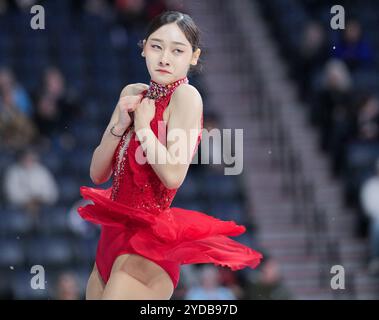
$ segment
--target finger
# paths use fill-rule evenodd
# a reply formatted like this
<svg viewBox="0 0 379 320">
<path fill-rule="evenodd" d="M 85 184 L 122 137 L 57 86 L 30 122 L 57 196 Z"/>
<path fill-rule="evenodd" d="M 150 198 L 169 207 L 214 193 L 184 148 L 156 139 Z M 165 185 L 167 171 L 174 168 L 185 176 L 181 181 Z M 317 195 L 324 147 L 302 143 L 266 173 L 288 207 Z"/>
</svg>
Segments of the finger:
<svg viewBox="0 0 379 320">
<path fill-rule="evenodd" d="M 128 110 L 129 111 L 130 109 L 134 107 L 135 103 L 131 102 L 125 102 L 121 104 L 121 108 L 124 109 Z"/>
</svg>

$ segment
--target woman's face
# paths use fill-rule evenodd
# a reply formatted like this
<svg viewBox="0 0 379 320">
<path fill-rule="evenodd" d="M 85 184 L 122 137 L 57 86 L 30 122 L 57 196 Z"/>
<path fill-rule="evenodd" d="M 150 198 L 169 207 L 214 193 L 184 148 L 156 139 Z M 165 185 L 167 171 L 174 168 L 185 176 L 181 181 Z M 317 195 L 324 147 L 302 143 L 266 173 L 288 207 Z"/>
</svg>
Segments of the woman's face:
<svg viewBox="0 0 379 320">
<path fill-rule="evenodd" d="M 158 29 L 148 37 L 147 42 L 145 39 L 143 52 L 146 59 L 146 63 L 151 79 L 160 84 L 166 85 L 186 76 L 191 64 L 196 66 L 200 51 L 199 49 L 192 53 L 192 46 L 175 22 L 163 26 Z M 158 69 L 166 70 L 168 72 L 162 72 Z"/>
</svg>

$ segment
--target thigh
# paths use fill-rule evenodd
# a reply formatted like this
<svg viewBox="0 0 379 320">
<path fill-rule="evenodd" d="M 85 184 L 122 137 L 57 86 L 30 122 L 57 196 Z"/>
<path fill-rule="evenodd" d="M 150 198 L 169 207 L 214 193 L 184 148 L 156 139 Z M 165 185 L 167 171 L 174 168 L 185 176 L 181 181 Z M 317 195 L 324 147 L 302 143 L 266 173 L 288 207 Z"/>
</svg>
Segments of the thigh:
<svg viewBox="0 0 379 320">
<path fill-rule="evenodd" d="M 105 286 L 105 285 L 99 273 L 97 268 L 96 263 L 95 263 L 92 271 L 88 280 L 86 291 L 86 300 L 97 300 L 101 299 Z"/>
<path fill-rule="evenodd" d="M 117 274 L 121 272 L 126 273 L 147 287 L 157 292 L 161 291 L 162 293 L 166 292 L 166 295 L 171 295 L 173 291 L 173 284 L 171 279 L 167 272 L 160 266 L 154 262 L 139 255 L 135 254 L 122 254 L 116 258 L 114 263 L 112 267 L 111 276 L 112 278 L 112 274 Z"/>
</svg>

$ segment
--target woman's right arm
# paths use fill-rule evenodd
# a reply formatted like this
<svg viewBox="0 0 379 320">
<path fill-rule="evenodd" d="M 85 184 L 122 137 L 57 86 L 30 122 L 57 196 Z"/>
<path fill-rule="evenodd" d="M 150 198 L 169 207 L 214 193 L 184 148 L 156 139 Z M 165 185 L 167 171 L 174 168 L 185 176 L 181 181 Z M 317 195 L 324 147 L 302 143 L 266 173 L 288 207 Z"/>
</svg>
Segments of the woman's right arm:
<svg viewBox="0 0 379 320">
<path fill-rule="evenodd" d="M 108 181 L 112 174 L 112 161 L 114 153 L 121 138 L 115 136 L 111 134 L 110 129 L 115 125 L 113 132 L 118 135 L 122 135 L 129 126 L 130 122 L 126 123 L 123 121 L 119 121 L 120 113 L 120 100 L 114 110 L 110 121 L 103 135 L 100 143 L 94 151 L 90 167 L 90 177 L 94 184 L 99 185 Z M 144 84 L 133 84 L 125 87 L 120 94 L 120 99 L 126 96 L 137 95 L 147 88 L 148 86 Z"/>
</svg>

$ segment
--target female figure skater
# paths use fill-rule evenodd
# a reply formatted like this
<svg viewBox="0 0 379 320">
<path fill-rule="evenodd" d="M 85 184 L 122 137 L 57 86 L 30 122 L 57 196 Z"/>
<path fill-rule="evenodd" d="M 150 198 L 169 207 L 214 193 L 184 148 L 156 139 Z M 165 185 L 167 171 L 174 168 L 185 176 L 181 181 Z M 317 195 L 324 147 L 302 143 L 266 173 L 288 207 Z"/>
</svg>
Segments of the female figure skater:
<svg viewBox="0 0 379 320">
<path fill-rule="evenodd" d="M 112 186 L 106 190 L 84 186 L 80 187 L 81 196 L 94 202 L 77 209 L 82 218 L 102 226 L 97 249 L 95 263 L 87 285 L 86 299 L 170 299 L 179 281 L 180 264 L 211 263 L 236 270 L 246 267 L 256 268 L 262 258 L 261 254 L 229 238 L 244 233 L 246 227 L 238 225 L 233 221 L 223 221 L 200 212 L 170 206 L 178 189 L 184 180 L 188 169 L 202 136 L 203 117 L 201 96 L 195 88 L 189 84 L 187 73 L 190 67 L 197 64 L 200 53 L 199 42 L 199 31 L 190 16 L 176 11 L 166 11 L 153 20 L 141 45 L 151 79 L 149 86 L 141 83 L 129 85 L 122 90 L 120 98 L 99 146 L 94 151 L 90 171 L 91 178 L 95 184 L 105 183 L 112 175 Z M 178 129 L 183 133 L 178 143 L 168 137 Z M 187 156 L 178 162 L 177 153 Z M 166 159 L 164 163 L 155 159 Z M 193 135 L 194 129 L 198 135 Z"/>
</svg>

